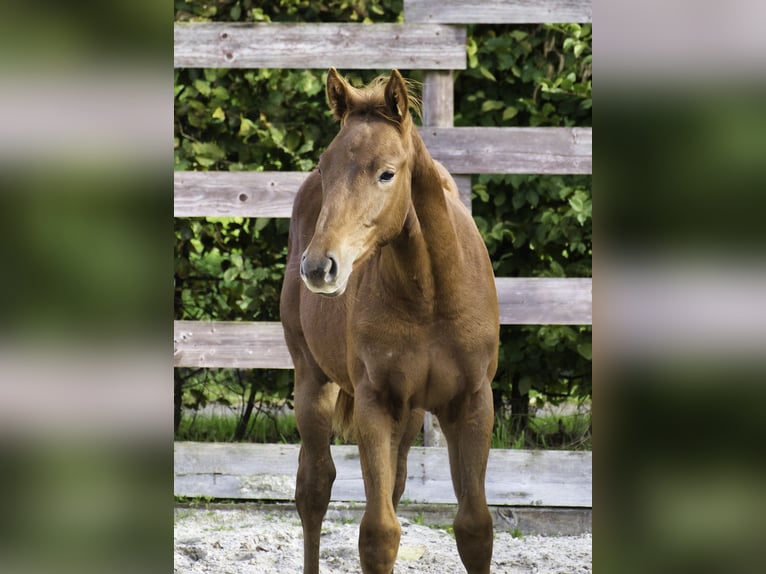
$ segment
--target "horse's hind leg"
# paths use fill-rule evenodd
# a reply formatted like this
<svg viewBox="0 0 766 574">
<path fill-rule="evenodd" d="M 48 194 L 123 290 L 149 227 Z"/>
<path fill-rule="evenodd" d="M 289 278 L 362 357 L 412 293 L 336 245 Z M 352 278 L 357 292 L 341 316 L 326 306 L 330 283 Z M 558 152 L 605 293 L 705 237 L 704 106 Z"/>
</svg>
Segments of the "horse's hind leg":
<svg viewBox="0 0 766 574">
<path fill-rule="evenodd" d="M 302 522 L 304 538 L 304 574 L 319 574 L 319 548 L 321 525 L 329 503 L 332 485 L 337 471 L 331 458 L 330 445 L 332 429 L 332 416 L 338 391 L 337 385 L 330 383 L 319 369 L 296 363 L 295 380 L 295 413 L 302 444 L 300 449 L 296 488 L 296 506 Z"/>
<path fill-rule="evenodd" d="M 459 396 L 444 411 L 439 413 L 439 420 L 447 440 L 453 485 L 458 502 L 458 511 L 453 524 L 459 554 L 468 574 L 489 574 L 493 542 L 493 522 L 487 506 L 484 482 L 494 416 L 491 389 L 488 382 L 475 394 Z"/>
</svg>

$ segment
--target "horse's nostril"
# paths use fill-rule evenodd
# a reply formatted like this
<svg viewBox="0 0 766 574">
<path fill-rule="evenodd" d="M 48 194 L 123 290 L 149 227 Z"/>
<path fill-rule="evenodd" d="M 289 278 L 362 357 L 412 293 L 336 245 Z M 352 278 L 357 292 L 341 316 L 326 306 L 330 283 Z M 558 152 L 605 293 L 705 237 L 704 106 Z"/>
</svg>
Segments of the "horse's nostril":
<svg viewBox="0 0 766 574">
<path fill-rule="evenodd" d="M 327 259 L 325 270 L 325 277 L 327 282 L 333 282 L 337 278 L 338 268 L 337 260 L 333 254 L 328 254 Z"/>
</svg>

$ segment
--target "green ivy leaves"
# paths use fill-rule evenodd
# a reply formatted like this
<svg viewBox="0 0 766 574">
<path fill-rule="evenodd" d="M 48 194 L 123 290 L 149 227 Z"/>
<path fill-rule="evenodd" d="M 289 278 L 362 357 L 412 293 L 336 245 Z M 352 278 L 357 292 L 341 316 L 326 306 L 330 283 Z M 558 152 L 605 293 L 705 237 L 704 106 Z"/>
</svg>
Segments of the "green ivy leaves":
<svg viewBox="0 0 766 574">
<path fill-rule="evenodd" d="M 307 70 L 176 70 L 175 109 L 175 165 L 177 170 L 199 169 L 239 171 L 246 170 L 311 170 L 315 161 L 315 150 L 329 144 L 334 127 L 332 119 L 325 111 L 323 90 L 324 80 L 322 72 Z M 316 117 L 323 118 L 318 125 Z"/>
</svg>

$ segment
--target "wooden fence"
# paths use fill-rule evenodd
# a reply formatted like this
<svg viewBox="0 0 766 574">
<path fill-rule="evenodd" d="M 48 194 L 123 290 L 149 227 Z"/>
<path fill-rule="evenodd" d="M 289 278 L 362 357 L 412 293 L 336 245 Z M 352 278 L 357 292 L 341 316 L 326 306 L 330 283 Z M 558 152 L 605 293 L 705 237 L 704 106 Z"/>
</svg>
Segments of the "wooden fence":
<svg viewBox="0 0 766 574">
<path fill-rule="evenodd" d="M 299 445 L 271 445 L 240 443 L 194 443 L 178 442 L 174 448 L 175 494 L 179 496 L 205 496 L 214 498 L 289 501 L 294 499 Z M 488 504 L 499 506 L 550 506 L 587 508 L 592 506 L 591 482 L 591 456 L 589 452 L 565 451 L 532 451 L 491 449 L 488 463 L 486 489 Z M 455 503 L 446 449 L 434 447 L 412 447 L 408 460 L 408 477 L 403 497 L 413 503 Z M 352 502 L 364 502 L 365 494 L 357 446 L 332 446 L 332 455 L 338 473 L 333 488 L 333 499 Z"/>
<path fill-rule="evenodd" d="M 454 174 L 464 202 L 470 207 L 470 175 L 484 173 L 583 174 L 592 171 L 592 128 L 527 128 L 453 127 L 454 103 L 453 70 L 466 69 L 466 28 L 453 24 L 591 22 L 591 0 L 468 0 L 404 0 L 405 24 L 259 24 L 187 23 L 174 25 L 174 67 L 202 67 L 386 69 L 395 68 L 424 70 L 422 135 L 431 154 Z M 292 498 L 297 457 L 295 447 L 276 445 L 212 445 L 176 444 L 176 495 L 246 498 Z M 176 172 L 174 178 L 174 216 L 179 217 L 208 216 L 289 217 L 294 196 L 307 174 L 292 172 Z M 493 504 L 590 507 L 591 453 L 492 451 L 486 480 Z M 293 368 L 279 322 L 214 322 L 174 321 L 174 363 L 175 367 Z M 591 278 L 543 279 L 533 278 L 496 278 L 502 324 L 591 324 Z M 412 449 L 406 497 L 431 502 L 455 500 L 445 469 L 447 453 L 440 449 Z M 339 464 L 338 483 L 332 494 L 334 500 L 357 500 L 364 494 L 353 463 L 346 479 Z M 344 447 L 335 447 L 336 459 L 349 460 L 353 458 Z M 342 487 L 344 480 L 357 481 L 356 486 Z M 267 483 L 274 485 L 271 493 L 262 486 Z M 427 444 L 433 441 L 427 424 Z"/>
</svg>

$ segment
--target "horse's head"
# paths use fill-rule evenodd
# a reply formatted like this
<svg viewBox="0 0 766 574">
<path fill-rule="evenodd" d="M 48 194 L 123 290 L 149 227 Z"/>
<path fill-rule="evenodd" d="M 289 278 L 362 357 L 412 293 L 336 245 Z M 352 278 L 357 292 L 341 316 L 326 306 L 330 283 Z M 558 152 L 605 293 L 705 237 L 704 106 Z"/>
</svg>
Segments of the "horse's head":
<svg viewBox="0 0 766 574">
<path fill-rule="evenodd" d="M 371 255 L 377 248 L 397 236 L 402 230 L 410 205 L 410 175 L 412 150 L 410 104 L 406 83 L 395 69 L 389 78 L 376 81 L 364 89 L 357 89 L 349 85 L 332 67 L 327 78 L 327 96 L 333 113 L 341 122 L 341 130 L 322 155 L 318 167 L 322 183 L 322 204 L 312 240 L 302 255 L 300 270 L 304 283 L 312 292 L 332 296 L 344 293 L 353 269 Z"/>
</svg>

